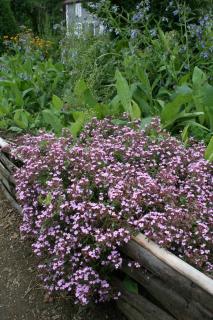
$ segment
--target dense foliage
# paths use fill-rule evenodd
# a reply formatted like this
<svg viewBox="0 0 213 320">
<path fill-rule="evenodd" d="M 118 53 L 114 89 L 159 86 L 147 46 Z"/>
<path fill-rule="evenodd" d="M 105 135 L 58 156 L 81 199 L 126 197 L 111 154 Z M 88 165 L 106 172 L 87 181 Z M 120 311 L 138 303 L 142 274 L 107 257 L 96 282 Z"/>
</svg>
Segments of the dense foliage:
<svg viewBox="0 0 213 320">
<path fill-rule="evenodd" d="M 149 8 L 143 6 L 147 3 L 141 2 L 139 18 L 139 9 L 129 13 L 124 26 L 120 26 L 118 22 L 123 17 L 116 7 L 104 8 L 106 14 L 110 21 L 111 28 L 115 35 L 112 41 L 108 35 L 104 37 L 98 37 L 96 41 L 92 41 L 83 34 L 78 41 L 70 34 L 61 44 L 65 64 L 70 68 L 72 75 L 68 84 L 68 89 L 65 89 L 63 99 L 70 105 L 79 105 L 81 110 L 91 105 L 91 94 L 85 103 L 84 99 L 76 103 L 76 92 L 75 88 L 81 78 L 83 78 L 97 101 L 108 105 L 117 101 L 116 92 L 118 88 L 115 82 L 115 70 L 119 69 L 127 82 L 126 86 L 128 94 L 139 107 L 142 118 L 164 114 L 170 109 L 165 126 L 175 134 L 179 134 L 182 130 L 187 133 L 186 137 L 191 134 L 198 139 L 204 139 L 208 143 L 212 133 L 212 97 L 213 89 L 211 85 L 213 68 L 212 51 L 213 46 L 212 39 L 212 21 L 211 10 L 205 16 L 202 11 L 198 11 L 198 16 L 191 20 L 190 13 L 186 7 L 173 2 L 169 3 L 171 14 L 167 17 L 161 16 L 154 22 Z M 173 21 L 176 17 L 172 12 L 178 9 L 178 29 L 173 29 Z M 77 48 L 71 45 L 74 41 L 78 44 Z M 126 98 L 125 89 L 121 94 Z M 203 112 L 203 117 L 199 117 L 199 112 Z M 165 32 L 164 24 L 169 26 Z M 163 115 L 162 122 L 166 121 Z M 201 83 L 195 85 L 194 81 Z M 205 112 L 201 105 L 205 106 Z"/>
<path fill-rule="evenodd" d="M 132 7 L 123 26 L 118 23 L 124 13 L 112 6 L 106 7 L 106 2 L 101 2 L 110 21 L 111 28 L 115 36 L 111 39 L 109 27 L 107 33 L 95 37 L 88 33 L 76 34 L 74 29 L 64 37 L 65 31 L 61 25 L 56 25 L 57 32 L 62 32 L 58 49 L 55 40 L 49 41 L 42 37 L 38 37 L 26 28 L 14 37 L 4 36 L 4 45 L 7 53 L 1 58 L 0 83 L 0 124 L 1 128 L 19 131 L 28 130 L 34 131 L 41 127 L 60 133 L 63 127 L 69 127 L 72 133 L 77 136 L 85 123 L 95 116 L 99 118 L 109 115 L 119 117 L 123 111 L 129 112 L 134 108 L 134 117 L 146 119 L 156 115 L 160 116 L 164 126 L 174 134 L 179 136 L 183 130 L 182 138 L 185 143 L 191 135 L 199 139 L 204 139 L 207 145 L 211 137 L 213 125 L 212 113 L 212 97 L 213 93 L 212 80 L 213 63 L 212 56 L 212 18 L 210 10 L 207 15 L 200 9 L 192 21 L 190 17 L 190 12 L 182 2 L 176 3 L 171 1 L 168 5 L 169 16 L 160 16 L 153 21 L 152 12 L 154 2 L 150 5 L 148 1 L 143 1 Z M 21 6 L 34 6 L 40 10 L 44 6 L 51 7 L 47 0 L 41 5 L 40 1 L 24 1 Z M 173 27 L 173 23 L 178 17 L 178 29 Z M 170 28 L 166 31 L 164 27 L 165 23 Z"/>
<path fill-rule="evenodd" d="M 128 25 L 128 20 L 129 16 L 133 13 L 133 19 L 135 22 L 139 22 L 144 19 L 146 19 L 150 15 L 154 25 L 158 19 L 159 21 L 159 17 L 164 17 L 164 30 L 169 30 L 180 27 L 180 19 L 182 8 L 186 9 L 189 14 L 191 21 L 196 20 L 200 13 L 208 13 L 212 8 L 213 3 L 212 0 L 189 0 L 169 1 L 165 0 L 161 1 L 155 0 L 132 0 L 128 1 L 122 0 L 93 0 L 88 3 L 86 1 L 85 5 L 91 12 L 96 14 L 100 17 L 105 21 L 107 25 L 113 26 L 113 19 L 117 20 L 117 26 L 123 26 Z M 118 14 L 121 14 L 120 19 L 116 19 Z"/>
<path fill-rule="evenodd" d="M 2 36 L 10 34 L 8 35 L 14 34 L 17 30 L 17 25 L 12 11 L 10 5 L 10 1 L 8 0 L 0 0 L 0 47 L 2 44 Z M 1 50 L 1 46 L 0 48 Z"/>
<path fill-rule="evenodd" d="M 25 25 L 32 28 L 34 32 L 38 33 L 39 32 L 44 32 L 46 27 L 51 27 L 54 23 L 58 23 L 62 20 L 63 16 L 63 1 L 59 0 L 55 0 L 54 2 L 50 0 L 10 0 L 12 11 L 18 25 Z"/>
<path fill-rule="evenodd" d="M 57 126 L 57 117 L 54 117 L 54 112 L 55 104 L 51 102 L 54 100 L 54 95 L 58 93 L 63 86 L 63 82 L 65 79 L 65 75 L 63 71 L 63 65 L 59 63 L 54 63 L 50 57 L 42 61 L 38 58 L 43 52 L 39 49 L 36 56 L 34 51 L 33 59 L 31 54 L 17 54 L 8 58 L 5 56 L 0 58 L 0 126 L 3 130 L 8 128 L 13 131 L 20 132 L 23 130 L 34 130 L 43 126 L 48 128 L 50 120 L 49 119 L 50 117 L 55 129 L 55 131 L 60 130 Z M 39 44 L 43 45 L 43 41 L 39 40 Z M 52 107 L 52 112 L 49 111 Z"/>
<path fill-rule="evenodd" d="M 41 261 L 39 268 L 46 288 L 51 292 L 65 292 L 73 295 L 76 301 L 86 305 L 90 300 L 104 301 L 111 296 L 117 297 L 110 287 L 109 276 L 112 271 L 121 268 L 123 260 L 118 248 L 130 240 L 131 235 L 142 230 L 146 236 L 208 274 L 212 273 L 213 266 L 212 255 L 212 197 L 211 164 L 203 158 L 205 145 L 192 143 L 187 148 L 180 142 L 160 128 L 159 120 L 155 119 L 145 130 L 141 130 L 139 122 L 130 122 L 125 126 L 113 124 L 114 120 L 107 119 L 100 121 L 94 120 L 86 126 L 75 146 L 69 135 L 57 139 L 53 134 L 42 133 L 34 137 L 27 134 L 13 153 L 24 161 L 24 166 L 17 171 L 16 178 L 18 198 L 23 208 L 23 222 L 21 229 L 23 236 L 33 239 L 33 250 Z"/>
</svg>

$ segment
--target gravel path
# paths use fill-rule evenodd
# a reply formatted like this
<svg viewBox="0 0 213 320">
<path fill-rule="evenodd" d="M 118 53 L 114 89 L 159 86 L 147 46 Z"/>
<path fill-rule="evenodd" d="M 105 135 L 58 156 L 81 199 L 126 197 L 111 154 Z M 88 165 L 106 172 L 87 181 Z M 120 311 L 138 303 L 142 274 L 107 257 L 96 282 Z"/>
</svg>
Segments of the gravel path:
<svg viewBox="0 0 213 320">
<path fill-rule="evenodd" d="M 112 320 L 125 320 L 123 318 L 112 303 L 106 305 L 92 306 L 86 308 L 76 307 L 68 300 L 63 300 L 49 301 L 37 277 L 36 262 L 35 258 L 32 253 L 29 243 L 21 241 L 19 232 L 20 218 L 14 209 L 12 209 L 3 196 L 0 189 L 0 320 L 103 320 L 107 319 Z"/>
</svg>

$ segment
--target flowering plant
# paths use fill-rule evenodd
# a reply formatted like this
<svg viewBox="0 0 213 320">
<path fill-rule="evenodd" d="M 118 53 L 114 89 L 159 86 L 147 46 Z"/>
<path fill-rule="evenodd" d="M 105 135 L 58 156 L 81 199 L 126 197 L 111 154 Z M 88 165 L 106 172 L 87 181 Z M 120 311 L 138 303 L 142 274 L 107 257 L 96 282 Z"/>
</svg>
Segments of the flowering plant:
<svg viewBox="0 0 213 320">
<path fill-rule="evenodd" d="M 96 302 L 104 301 L 110 297 L 118 298 L 118 294 L 114 292 L 109 283 L 109 275 L 113 270 L 121 268 L 123 260 L 118 248 L 129 241 L 132 234 L 142 231 L 148 237 L 206 273 L 210 274 L 213 268 L 211 251 L 212 247 L 211 229 L 213 221 L 211 203 L 212 203 L 210 163 L 203 159 L 204 147 L 201 143 L 186 147 L 180 142 L 160 128 L 159 120 L 155 119 L 144 131 L 138 122 L 116 125 L 109 118 L 101 121 L 94 119 L 85 128 L 75 145 L 69 134 L 57 139 L 53 134 L 41 132 L 37 137 L 26 135 L 15 151 L 16 156 L 24 160 L 24 164 L 15 174 L 18 198 L 23 208 L 23 222 L 21 229 L 23 236 L 33 238 L 33 251 L 41 260 L 39 267 L 46 288 L 51 292 L 67 292 L 73 295 L 78 303 L 86 304 L 93 298 Z"/>
<path fill-rule="evenodd" d="M 24 54 L 28 54 L 35 55 L 39 57 L 44 57 L 42 58 L 49 56 L 50 52 L 52 49 L 53 44 L 51 41 L 43 39 L 33 34 L 32 30 L 25 27 L 22 27 L 22 28 L 21 32 L 16 34 L 17 35 L 11 36 L 5 35 L 3 38 L 4 42 L 3 42 L 5 47 L 8 51 L 9 52 L 23 52 Z"/>
</svg>

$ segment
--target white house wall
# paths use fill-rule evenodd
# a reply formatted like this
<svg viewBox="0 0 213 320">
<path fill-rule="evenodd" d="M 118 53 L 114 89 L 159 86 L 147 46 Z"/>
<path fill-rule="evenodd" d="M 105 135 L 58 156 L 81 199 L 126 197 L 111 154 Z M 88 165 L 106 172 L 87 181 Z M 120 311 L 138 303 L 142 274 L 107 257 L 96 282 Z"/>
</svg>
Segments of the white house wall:
<svg viewBox="0 0 213 320">
<path fill-rule="evenodd" d="M 76 3 L 72 4 L 67 4 L 66 7 L 66 18 L 67 32 L 69 32 L 69 29 L 74 26 L 75 30 L 78 35 L 82 32 L 83 28 L 83 26 L 87 26 L 93 30 L 94 35 L 103 33 L 104 29 L 103 25 L 98 19 L 83 8 L 81 3 Z"/>
</svg>

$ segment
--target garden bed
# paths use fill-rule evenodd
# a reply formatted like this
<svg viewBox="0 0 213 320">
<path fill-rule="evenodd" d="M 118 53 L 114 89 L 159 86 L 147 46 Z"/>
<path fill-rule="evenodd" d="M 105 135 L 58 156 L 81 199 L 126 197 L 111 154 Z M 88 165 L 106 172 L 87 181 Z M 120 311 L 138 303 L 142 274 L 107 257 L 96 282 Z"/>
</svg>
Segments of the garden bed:
<svg viewBox="0 0 213 320">
<path fill-rule="evenodd" d="M 152 320 L 162 319 L 193 320 L 210 320 L 213 316 L 213 280 L 166 250 L 161 248 L 153 242 L 148 240 L 143 234 L 138 234 L 122 249 L 122 253 L 134 261 L 139 262 L 142 267 L 139 269 L 130 269 L 125 263 L 122 268 L 122 272 L 130 277 L 137 283 L 138 289 L 138 293 L 128 292 L 123 286 L 122 282 L 117 277 L 114 281 L 115 286 L 118 287 L 122 294 L 118 302 L 118 306 L 128 319 L 132 320 L 143 319 Z M 13 206 L 21 213 L 21 207 L 16 203 L 15 192 L 15 182 L 12 175 L 15 168 L 15 164 L 10 159 L 7 153 L 0 151 L 0 181 L 1 187 L 7 198 Z M 0 138 L 0 148 L 6 150 L 8 145 L 5 140 Z"/>
</svg>

